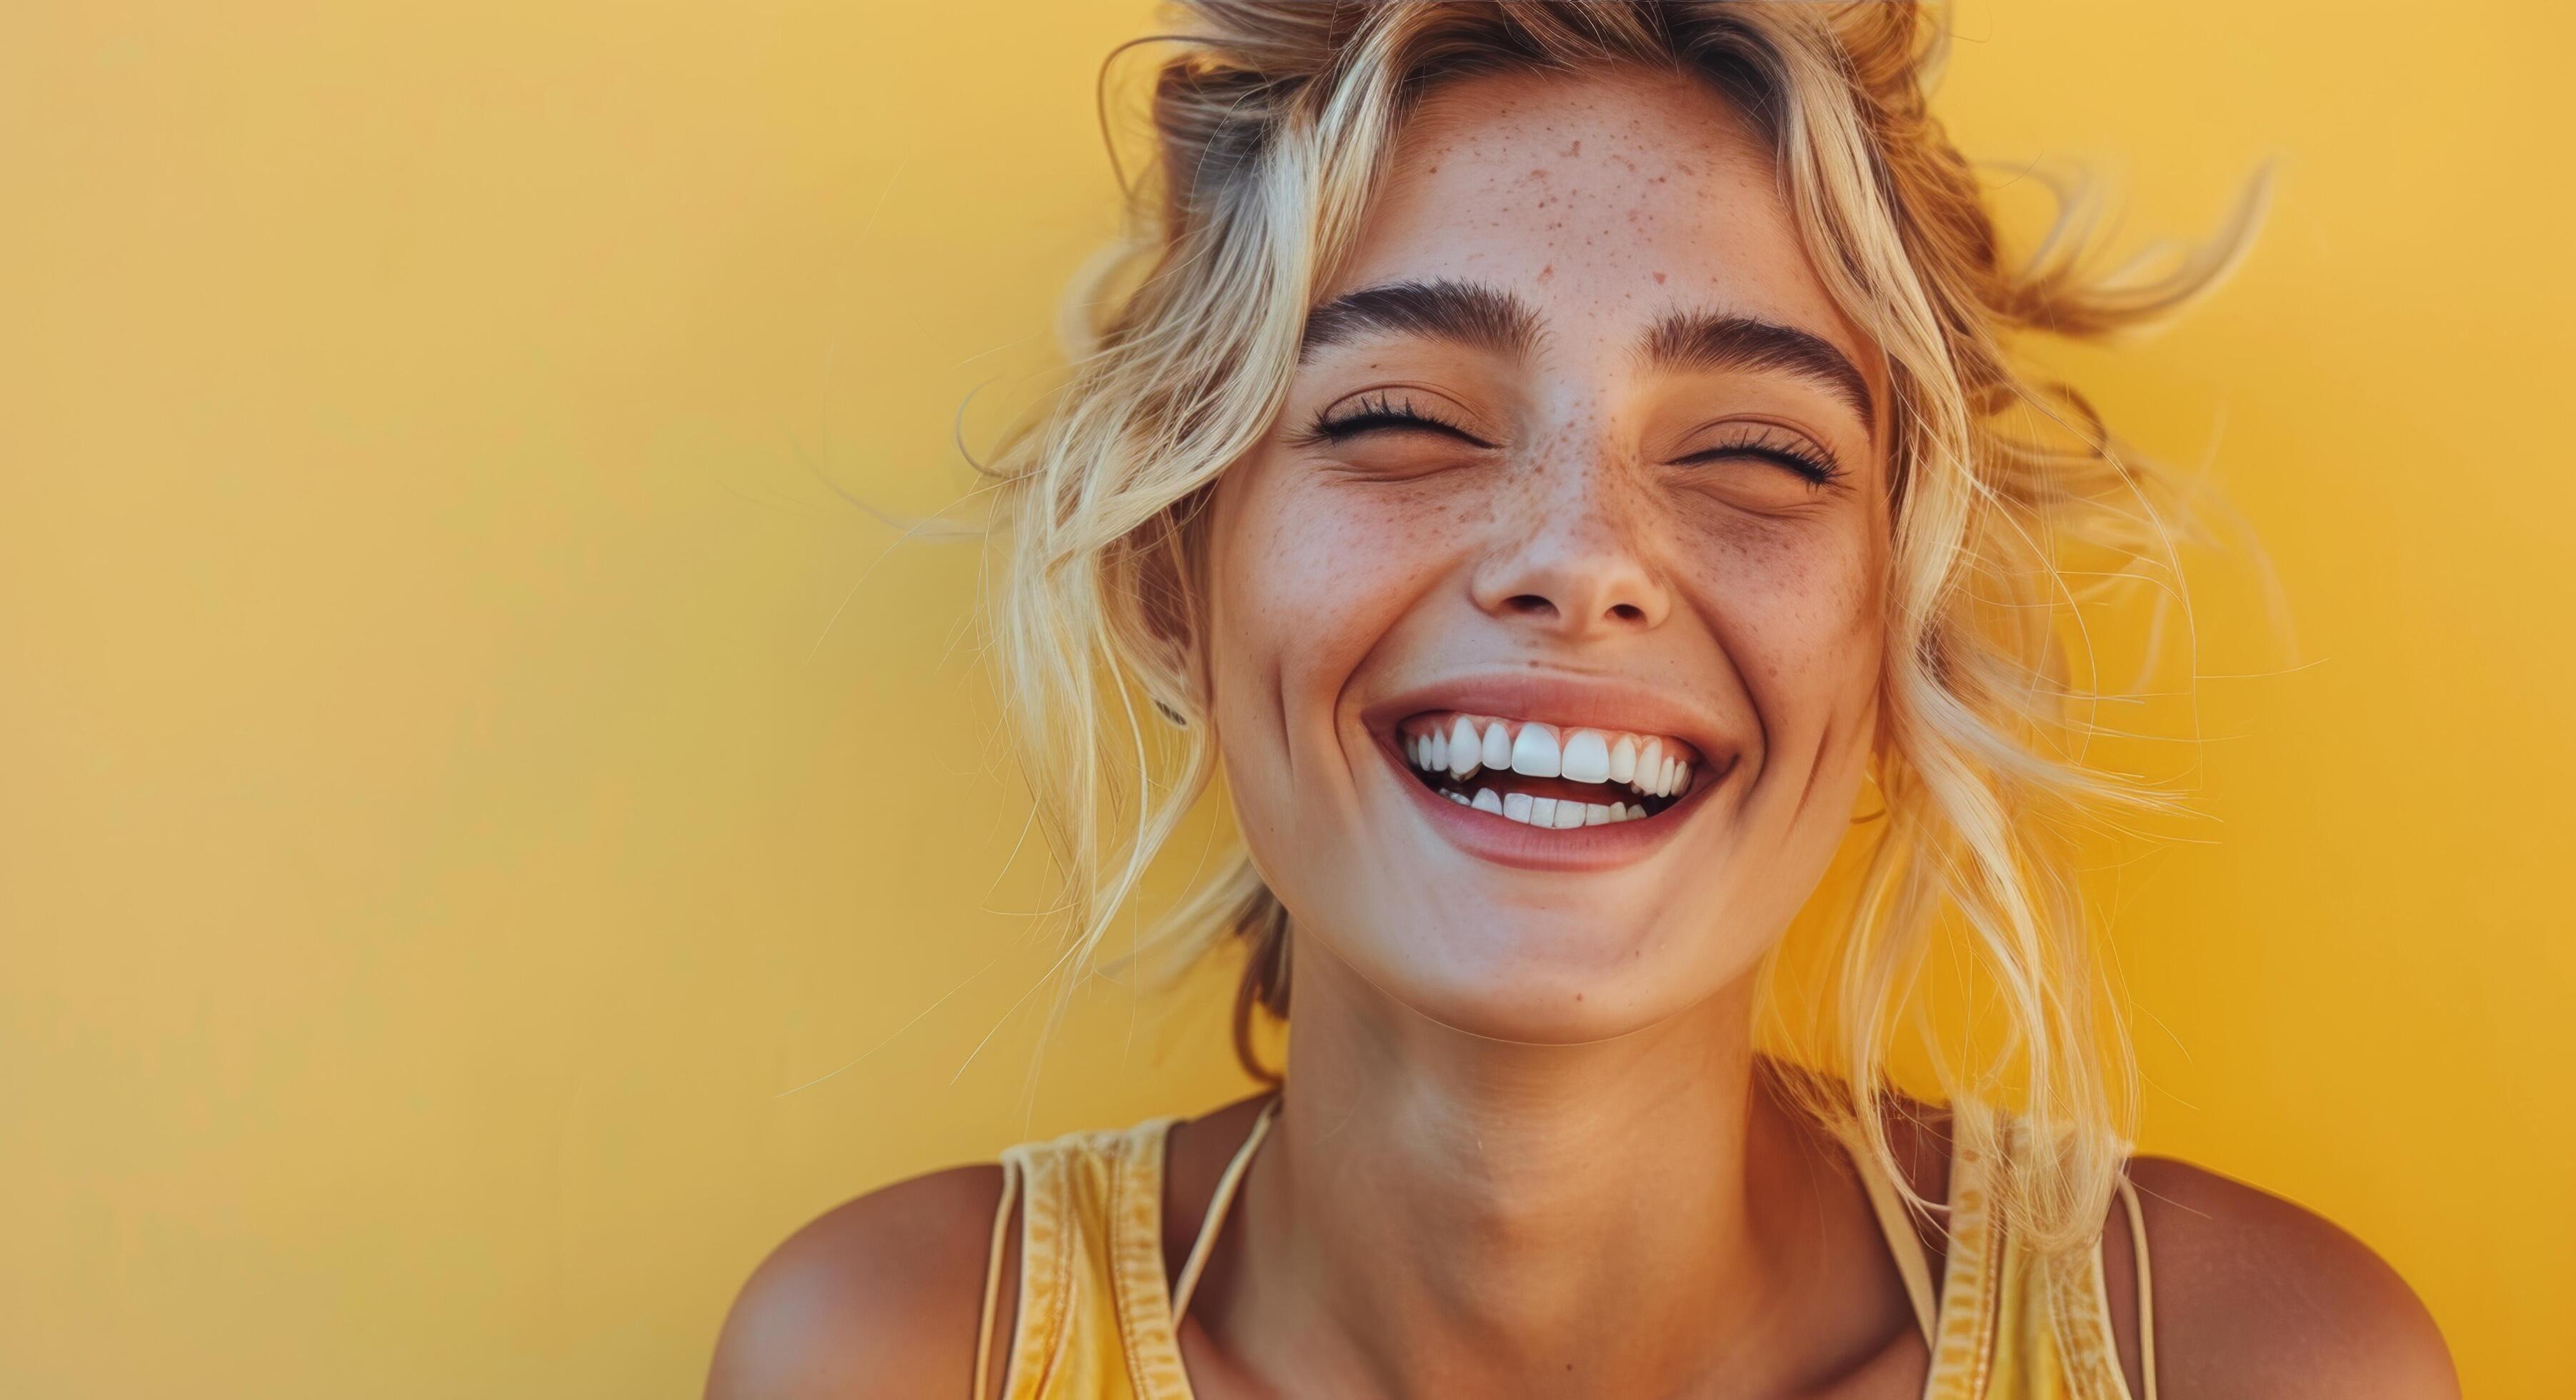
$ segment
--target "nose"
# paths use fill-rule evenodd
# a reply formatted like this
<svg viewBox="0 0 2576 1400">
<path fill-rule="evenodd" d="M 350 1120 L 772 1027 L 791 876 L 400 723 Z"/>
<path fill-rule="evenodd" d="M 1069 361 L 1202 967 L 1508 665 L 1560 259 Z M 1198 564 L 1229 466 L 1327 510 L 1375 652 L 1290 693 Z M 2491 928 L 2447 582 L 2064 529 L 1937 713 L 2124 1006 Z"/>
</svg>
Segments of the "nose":
<svg viewBox="0 0 2576 1400">
<path fill-rule="evenodd" d="M 1479 562 L 1470 585 L 1476 605 L 1490 616 L 1566 641 L 1589 640 L 1648 631 L 1661 624 L 1671 609 L 1670 591 L 1659 571 L 1651 566 L 1642 522 L 1621 501 L 1621 488 L 1596 471 L 1583 470 L 1572 488 L 1535 505 L 1540 519 L 1529 529 Z"/>
</svg>

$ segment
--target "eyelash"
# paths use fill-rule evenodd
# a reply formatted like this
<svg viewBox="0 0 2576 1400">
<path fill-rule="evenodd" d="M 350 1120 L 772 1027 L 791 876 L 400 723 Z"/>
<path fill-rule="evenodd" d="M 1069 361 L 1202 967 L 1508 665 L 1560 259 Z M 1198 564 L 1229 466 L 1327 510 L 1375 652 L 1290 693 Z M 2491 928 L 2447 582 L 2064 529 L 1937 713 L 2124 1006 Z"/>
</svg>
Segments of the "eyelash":
<svg viewBox="0 0 2576 1400">
<path fill-rule="evenodd" d="M 1390 429 L 1432 431 L 1485 449 L 1493 446 L 1452 422 L 1418 407 L 1409 396 L 1400 399 L 1382 390 L 1349 405 L 1337 415 L 1327 410 L 1299 437 L 1298 446 L 1339 443 L 1366 432 Z M 1845 474 L 1837 459 L 1795 435 L 1769 425 L 1757 425 L 1756 431 L 1701 450 L 1679 460 L 1682 465 L 1696 465 L 1732 457 L 1749 457 L 1776 465 L 1819 487 L 1834 483 Z"/>
<path fill-rule="evenodd" d="M 1749 457 L 1777 465 L 1820 487 L 1834 483 L 1844 475 L 1844 469 L 1833 456 L 1796 435 L 1766 424 L 1750 425 L 1754 430 L 1735 439 L 1707 447 L 1680 459 L 1682 464 L 1698 464 L 1733 457 Z"/>
<path fill-rule="evenodd" d="M 1494 446 L 1454 423 L 1419 408 L 1409 396 L 1399 399 L 1385 390 L 1361 398 L 1337 415 L 1327 410 L 1301 436 L 1300 445 L 1338 443 L 1365 432 L 1387 429 L 1423 430 L 1449 436 L 1483 449 Z"/>
</svg>

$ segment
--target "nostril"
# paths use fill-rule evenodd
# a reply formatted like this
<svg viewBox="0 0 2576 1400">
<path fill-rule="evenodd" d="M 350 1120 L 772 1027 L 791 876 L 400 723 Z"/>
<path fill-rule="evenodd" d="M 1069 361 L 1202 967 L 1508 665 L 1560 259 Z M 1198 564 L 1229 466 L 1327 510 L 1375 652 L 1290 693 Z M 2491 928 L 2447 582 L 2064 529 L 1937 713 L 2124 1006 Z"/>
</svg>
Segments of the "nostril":
<svg viewBox="0 0 2576 1400">
<path fill-rule="evenodd" d="M 1644 620 L 1644 611 L 1636 605 L 1623 603 L 1613 606 L 1609 611 L 1611 617 L 1623 622 L 1639 622 Z"/>
<path fill-rule="evenodd" d="M 1513 595 L 1505 601 L 1505 606 L 1516 613 L 1537 616 L 1552 616 L 1557 611 L 1552 602 L 1543 596 L 1531 594 Z"/>
</svg>

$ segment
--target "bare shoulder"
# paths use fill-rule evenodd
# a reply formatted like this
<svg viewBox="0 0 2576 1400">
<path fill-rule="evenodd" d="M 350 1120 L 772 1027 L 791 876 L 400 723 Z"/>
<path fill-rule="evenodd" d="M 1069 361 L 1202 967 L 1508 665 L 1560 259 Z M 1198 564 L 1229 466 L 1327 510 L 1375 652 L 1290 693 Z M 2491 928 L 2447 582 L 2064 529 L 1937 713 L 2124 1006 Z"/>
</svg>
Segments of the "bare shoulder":
<svg viewBox="0 0 2576 1400">
<path fill-rule="evenodd" d="M 782 1243 L 756 1270 L 734 1303 L 720 1337 L 706 1392 L 710 1400 L 845 1400 L 969 1391 L 993 1223 L 1003 1184 L 999 1165 L 982 1165 L 935 1172 L 880 1189 L 828 1211 Z"/>
<path fill-rule="evenodd" d="M 2144 1215 L 2152 1273 L 2160 1392 L 2171 1400 L 2232 1400 L 2236 1397 L 2337 1397 L 2341 1400 L 2451 1400 L 2459 1389 L 2445 1343 L 2425 1307 L 2397 1273 L 2352 1235 L 2303 1207 L 2204 1169 L 2169 1159 L 2139 1158 L 2130 1169 Z"/>
</svg>

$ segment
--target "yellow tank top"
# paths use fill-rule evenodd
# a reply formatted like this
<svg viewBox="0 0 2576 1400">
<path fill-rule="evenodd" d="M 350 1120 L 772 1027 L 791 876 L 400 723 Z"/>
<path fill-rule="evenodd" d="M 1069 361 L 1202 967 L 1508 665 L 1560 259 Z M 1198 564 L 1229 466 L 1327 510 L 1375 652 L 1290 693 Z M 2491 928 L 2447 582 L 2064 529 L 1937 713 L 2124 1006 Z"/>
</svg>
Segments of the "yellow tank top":
<svg viewBox="0 0 2576 1400">
<path fill-rule="evenodd" d="M 1237 1188 L 1278 1104 L 1272 1100 L 1228 1165 L 1179 1278 L 1166 1287 L 1161 1215 L 1164 1144 L 1174 1118 L 1017 1146 L 1002 1154 L 1005 1185 L 996 1215 L 975 1370 L 974 1400 L 984 1398 L 1006 1233 L 1016 1203 L 1021 1209 L 1018 1315 L 1004 1374 L 1007 1400 L 1192 1399 L 1176 1331 Z M 1937 1304 L 1926 1253 L 1894 1189 L 1865 1152 L 1852 1155 L 1932 1354 L 1924 1400 L 2156 1400 L 2151 1291 L 2142 1216 L 2130 1185 L 2119 1187 L 2135 1257 L 2144 1394 L 2133 1398 L 2118 1365 L 2099 1249 L 2055 1262 L 2015 1246 L 1994 1206 L 1992 1164 L 1974 1148 L 1953 1150 L 1947 1215 L 1951 1238 Z"/>
</svg>

